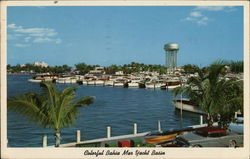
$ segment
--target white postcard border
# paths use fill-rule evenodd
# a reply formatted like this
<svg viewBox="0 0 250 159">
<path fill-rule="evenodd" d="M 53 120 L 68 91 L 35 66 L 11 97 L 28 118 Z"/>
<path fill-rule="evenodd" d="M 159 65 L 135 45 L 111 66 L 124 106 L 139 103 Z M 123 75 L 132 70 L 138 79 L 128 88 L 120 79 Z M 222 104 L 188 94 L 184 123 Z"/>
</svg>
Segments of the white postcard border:
<svg viewBox="0 0 250 159">
<path fill-rule="evenodd" d="M 226 6 L 235 5 L 244 6 L 244 110 L 245 114 L 244 119 L 244 147 L 235 149 L 231 148 L 204 148 L 200 149 L 186 148 L 127 148 L 134 153 L 137 150 L 152 150 L 154 149 L 166 152 L 166 156 L 141 156 L 137 157 L 133 156 L 104 156 L 106 158 L 177 158 L 175 159 L 184 158 L 229 158 L 227 159 L 234 158 L 248 158 L 250 149 L 249 144 L 250 139 L 249 136 L 249 120 L 250 122 L 249 113 L 250 112 L 249 105 L 250 96 L 249 93 L 250 86 L 249 71 L 250 67 L 249 62 L 249 43 L 250 45 L 249 36 L 249 2 L 245 1 L 230 1 L 232 2 L 224 1 L 3 1 L 1 4 L 1 65 L 1 152 L 2 158 L 26 158 L 24 159 L 33 158 L 97 158 L 93 156 L 84 156 L 84 150 L 115 150 L 123 152 L 125 148 L 7 148 L 7 114 L 6 103 L 7 95 L 6 97 L 7 87 L 6 75 L 7 37 L 7 6 L 167 6 L 176 6 L 215 5 L 228 5 Z M 103 156 L 98 157 L 103 158 Z"/>
</svg>

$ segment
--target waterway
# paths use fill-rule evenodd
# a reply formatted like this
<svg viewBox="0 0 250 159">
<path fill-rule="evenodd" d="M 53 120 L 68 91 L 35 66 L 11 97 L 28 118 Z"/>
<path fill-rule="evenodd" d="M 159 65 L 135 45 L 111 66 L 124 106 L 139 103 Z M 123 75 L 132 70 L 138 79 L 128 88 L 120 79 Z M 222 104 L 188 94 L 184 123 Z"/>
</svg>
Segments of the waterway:
<svg viewBox="0 0 250 159">
<path fill-rule="evenodd" d="M 199 124 L 199 115 L 184 112 L 181 119 L 180 112 L 176 111 L 172 102 L 173 96 L 171 91 L 147 89 L 133 88 L 108 87 L 106 86 L 89 86 L 73 84 L 56 84 L 59 89 L 71 86 L 79 86 L 77 93 L 78 97 L 87 96 L 96 96 L 94 103 L 89 106 L 79 108 L 80 112 L 76 121 L 72 127 L 61 129 L 62 143 L 72 142 L 76 141 L 76 130 L 81 130 L 81 138 L 84 140 L 100 138 L 106 137 L 106 127 L 111 125 L 112 131 L 112 136 L 131 134 L 133 130 L 133 124 L 137 122 L 138 128 L 138 132 L 157 131 L 157 120 L 161 121 L 162 130 L 185 127 L 190 125 Z M 14 112 L 8 110 L 7 115 L 7 129 L 8 145 L 11 147 L 42 147 L 42 138 L 44 135 L 48 135 L 48 145 L 53 145 L 54 141 L 53 130 L 43 128 L 38 126 L 37 124 L 30 121 L 26 118 Z M 9 97 L 28 92 L 37 92 L 41 89 L 39 83 L 31 83 L 27 81 L 32 75 L 8 75 L 7 80 L 7 96 Z"/>
</svg>

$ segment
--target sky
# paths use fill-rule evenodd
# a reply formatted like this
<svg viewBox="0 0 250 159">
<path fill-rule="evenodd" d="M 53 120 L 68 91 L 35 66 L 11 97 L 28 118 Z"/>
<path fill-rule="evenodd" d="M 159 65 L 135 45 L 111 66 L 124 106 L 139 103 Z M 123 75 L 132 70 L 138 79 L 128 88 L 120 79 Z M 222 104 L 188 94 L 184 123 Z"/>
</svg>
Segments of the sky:
<svg viewBox="0 0 250 159">
<path fill-rule="evenodd" d="M 102 66 L 108 66 L 112 64 L 120 65 L 134 62 L 165 65 L 165 57 L 164 44 L 171 42 L 175 42 L 179 44 L 180 48 L 177 54 L 177 65 L 182 66 L 186 64 L 194 64 L 201 67 L 206 66 L 219 59 L 230 60 L 243 60 L 243 7 L 239 6 L 70 6 L 28 7 L 20 6 L 18 7 L 7 7 L 7 14 L 8 35 L 7 46 L 7 63 L 12 65 L 30 63 L 37 61 L 43 61 L 52 66 L 66 64 L 70 66 L 82 62 L 93 65 L 98 64 Z"/>
</svg>

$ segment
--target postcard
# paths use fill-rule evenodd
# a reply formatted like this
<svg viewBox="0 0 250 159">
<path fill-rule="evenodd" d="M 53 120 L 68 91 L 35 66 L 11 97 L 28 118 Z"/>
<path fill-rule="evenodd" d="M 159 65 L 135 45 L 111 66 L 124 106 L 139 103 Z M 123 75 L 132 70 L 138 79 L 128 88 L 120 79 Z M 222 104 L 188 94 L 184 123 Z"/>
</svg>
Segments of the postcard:
<svg viewBox="0 0 250 159">
<path fill-rule="evenodd" d="M 249 2 L 245 1 L 232 2 L 224 1 L 192 1 L 184 3 L 180 1 L 27 1 L 2 1 L 1 7 L 1 158 L 112 158 L 238 158 L 245 159 L 249 158 L 249 9 Z"/>
</svg>

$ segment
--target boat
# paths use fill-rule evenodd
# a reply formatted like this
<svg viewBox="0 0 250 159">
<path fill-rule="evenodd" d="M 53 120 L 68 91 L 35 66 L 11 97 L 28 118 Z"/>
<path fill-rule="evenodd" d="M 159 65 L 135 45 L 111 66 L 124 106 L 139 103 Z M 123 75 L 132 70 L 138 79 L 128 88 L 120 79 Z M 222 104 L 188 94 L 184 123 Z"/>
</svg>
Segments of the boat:
<svg viewBox="0 0 250 159">
<path fill-rule="evenodd" d="M 39 83 L 43 81 L 43 79 L 28 79 L 29 82 L 32 82 Z"/>
<path fill-rule="evenodd" d="M 150 89 L 163 88 L 161 87 L 166 85 L 163 83 L 156 83 L 146 82 L 145 85 L 146 88 Z"/>
<path fill-rule="evenodd" d="M 95 83 L 95 85 L 104 85 L 104 81 L 102 80 L 96 80 Z"/>
<path fill-rule="evenodd" d="M 182 84 L 182 82 L 180 81 L 169 81 L 167 82 L 165 87 L 167 88 L 165 89 L 173 89 L 181 86 Z"/>
<path fill-rule="evenodd" d="M 106 81 L 105 81 L 104 85 L 107 86 L 114 86 L 114 81 L 108 80 Z"/>
<path fill-rule="evenodd" d="M 129 84 L 128 82 L 128 87 L 139 87 L 139 84 L 136 82 L 130 82 Z"/>
<path fill-rule="evenodd" d="M 139 88 L 146 88 L 145 83 L 141 82 L 138 83 Z"/>
<path fill-rule="evenodd" d="M 139 87 L 139 83 L 143 80 L 142 79 L 141 77 L 133 77 L 132 76 L 131 81 L 128 82 L 128 87 Z"/>
<path fill-rule="evenodd" d="M 85 85 L 87 85 L 87 80 L 82 80 L 82 84 Z"/>
<path fill-rule="evenodd" d="M 127 81 L 124 77 L 119 77 L 117 78 L 116 78 L 113 84 L 113 86 L 122 87 L 127 87 L 128 86 Z"/>
<path fill-rule="evenodd" d="M 174 140 L 178 134 L 179 133 L 173 133 L 175 134 L 171 134 L 162 136 L 148 137 L 145 138 L 145 142 L 147 143 L 154 144 L 161 143 L 167 141 Z"/>
<path fill-rule="evenodd" d="M 181 86 L 182 85 L 177 85 L 167 86 L 166 84 L 166 89 L 173 89 Z"/>
<path fill-rule="evenodd" d="M 114 86 L 120 87 L 124 87 L 124 83 L 120 82 L 114 82 Z"/>
<path fill-rule="evenodd" d="M 27 80 L 30 82 L 34 82 L 36 83 L 45 82 L 43 81 L 48 82 L 55 82 L 58 78 L 58 76 L 57 75 L 53 75 L 45 73 L 46 74 L 42 73 L 44 74 L 38 74 L 30 79 Z"/>
<path fill-rule="evenodd" d="M 184 98 L 182 99 L 174 99 L 173 101 L 176 109 L 177 109 L 190 112 L 201 114 L 208 114 L 203 111 L 197 106 L 195 106 L 193 102 L 188 99 Z"/>
<path fill-rule="evenodd" d="M 89 80 L 88 82 L 87 80 L 87 85 L 96 85 L 95 80 Z"/>
<path fill-rule="evenodd" d="M 62 78 L 58 78 L 56 81 L 57 83 L 64 84 L 72 84 L 77 83 L 77 80 L 73 78 L 69 77 L 60 77 Z"/>
<path fill-rule="evenodd" d="M 195 129 L 191 127 L 187 127 L 187 128 L 178 129 L 174 129 L 162 132 L 152 133 L 147 134 L 145 137 L 145 141 L 148 143 L 153 144 L 157 144 L 162 143 L 167 141 L 171 141 L 175 139 L 177 135 L 183 134 L 185 132 L 191 131 L 195 130 Z"/>
</svg>

